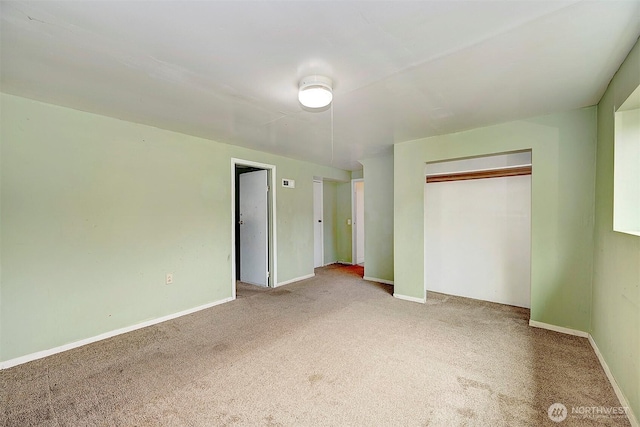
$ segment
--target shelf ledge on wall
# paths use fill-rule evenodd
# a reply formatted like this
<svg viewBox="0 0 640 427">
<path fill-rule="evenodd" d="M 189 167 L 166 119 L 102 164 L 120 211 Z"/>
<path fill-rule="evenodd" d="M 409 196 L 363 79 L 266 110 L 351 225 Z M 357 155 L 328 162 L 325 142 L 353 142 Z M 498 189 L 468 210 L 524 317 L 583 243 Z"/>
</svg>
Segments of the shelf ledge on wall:
<svg viewBox="0 0 640 427">
<path fill-rule="evenodd" d="M 526 165 L 522 166 L 514 166 L 502 168 L 467 171 L 463 172 L 440 174 L 426 175 L 426 183 L 445 182 L 467 180 L 493 178 L 528 175 L 531 175 L 532 171 L 531 165 Z"/>
</svg>

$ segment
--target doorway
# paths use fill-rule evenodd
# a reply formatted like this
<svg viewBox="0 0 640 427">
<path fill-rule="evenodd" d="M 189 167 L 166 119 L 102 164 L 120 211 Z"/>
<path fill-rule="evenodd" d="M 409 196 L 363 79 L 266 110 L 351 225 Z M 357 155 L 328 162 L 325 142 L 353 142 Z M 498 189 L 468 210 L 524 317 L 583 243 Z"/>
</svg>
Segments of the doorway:
<svg viewBox="0 0 640 427">
<path fill-rule="evenodd" d="M 314 226 L 314 268 L 322 267 L 324 264 L 324 234 L 323 211 L 323 182 L 320 180 L 313 180 L 313 192 Z"/>
<path fill-rule="evenodd" d="M 232 298 L 236 297 L 237 285 L 236 280 L 253 285 L 264 287 L 274 287 L 276 283 L 276 264 L 275 201 L 275 166 L 238 159 L 232 159 L 231 165 L 232 183 Z"/>
<path fill-rule="evenodd" d="M 365 259 L 365 234 L 364 211 L 364 179 L 354 179 L 352 182 L 352 264 L 364 265 Z"/>
</svg>

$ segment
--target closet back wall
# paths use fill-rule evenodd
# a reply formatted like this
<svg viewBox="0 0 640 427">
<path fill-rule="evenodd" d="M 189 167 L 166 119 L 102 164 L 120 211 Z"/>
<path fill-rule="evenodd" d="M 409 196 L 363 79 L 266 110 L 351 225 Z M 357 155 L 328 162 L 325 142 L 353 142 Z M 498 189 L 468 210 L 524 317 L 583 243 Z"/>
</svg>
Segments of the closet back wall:
<svg viewBox="0 0 640 427">
<path fill-rule="evenodd" d="M 427 290 L 523 307 L 530 307 L 531 243 L 531 175 L 427 183 L 425 189 L 425 281 Z M 521 153 L 481 159 L 475 159 L 427 165 L 427 174 L 434 172 L 444 173 L 498 167 L 530 163 L 530 153 L 523 153 L 528 157 L 523 160 Z"/>
</svg>

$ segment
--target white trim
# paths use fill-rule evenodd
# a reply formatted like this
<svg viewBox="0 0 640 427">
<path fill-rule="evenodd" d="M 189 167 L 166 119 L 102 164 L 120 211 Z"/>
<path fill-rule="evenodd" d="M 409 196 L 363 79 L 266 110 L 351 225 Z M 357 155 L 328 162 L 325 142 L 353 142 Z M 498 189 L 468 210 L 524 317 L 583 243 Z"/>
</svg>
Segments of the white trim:
<svg viewBox="0 0 640 427">
<path fill-rule="evenodd" d="M 281 282 L 276 285 L 276 287 L 282 286 L 285 285 L 296 282 L 304 280 L 311 278 L 315 276 L 315 273 L 313 273 L 306 275 L 302 276 L 292 279 Z"/>
<path fill-rule="evenodd" d="M 383 284 L 394 285 L 394 281 L 393 281 L 382 279 L 372 277 L 364 276 L 363 279 L 367 281 L 383 283 Z"/>
<path fill-rule="evenodd" d="M 583 337 L 587 338 L 589 335 L 587 332 L 558 326 L 541 322 L 532 320 L 529 321 L 529 326 L 544 329 L 575 336 Z"/>
<path fill-rule="evenodd" d="M 352 265 L 357 265 L 357 227 L 354 226 L 356 218 L 356 211 L 355 182 L 364 182 L 364 178 L 351 179 L 351 216 L 352 238 Z"/>
<path fill-rule="evenodd" d="M 269 171 L 270 178 L 269 182 L 270 190 L 269 225 L 269 268 L 270 274 L 268 280 L 268 284 L 273 287 L 276 287 L 277 281 L 277 247 L 276 188 L 276 166 L 232 157 L 231 160 L 231 255 L 231 282 L 232 298 L 236 299 L 236 275 L 235 218 L 235 181 L 236 165 L 241 165 L 265 169 Z"/>
<path fill-rule="evenodd" d="M 640 427 L 638 420 L 634 413 L 632 408 L 629 403 L 610 370 L 593 337 L 589 333 L 588 339 L 603 369 L 613 388 L 615 393 L 623 407 L 626 407 L 626 414 L 632 427 Z"/>
<path fill-rule="evenodd" d="M 15 366 L 39 359 L 79 347 L 119 335 L 150 326 L 180 317 L 218 305 L 229 302 L 236 299 L 232 297 L 227 298 L 165 316 L 114 330 L 98 335 L 46 350 L 41 351 L 5 361 L 0 363 L 0 370 L 6 369 Z"/>
<path fill-rule="evenodd" d="M 425 298 L 418 298 L 404 295 L 396 293 L 395 294 L 394 292 L 393 297 L 398 299 L 413 302 L 425 304 L 426 300 Z"/>
</svg>

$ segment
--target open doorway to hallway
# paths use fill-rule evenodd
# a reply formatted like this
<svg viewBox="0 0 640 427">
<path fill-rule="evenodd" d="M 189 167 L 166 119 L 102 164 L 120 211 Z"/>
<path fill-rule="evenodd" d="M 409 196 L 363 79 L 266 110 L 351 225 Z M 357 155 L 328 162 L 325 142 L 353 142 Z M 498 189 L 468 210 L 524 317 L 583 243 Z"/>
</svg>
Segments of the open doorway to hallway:
<svg viewBox="0 0 640 427">
<path fill-rule="evenodd" d="M 364 266 L 365 258 L 365 248 L 364 205 L 364 179 L 353 179 L 352 184 L 352 263 L 360 266 Z"/>
<path fill-rule="evenodd" d="M 238 289 L 236 280 L 250 286 L 273 287 L 275 282 L 275 222 L 274 217 L 275 195 L 273 189 L 273 181 L 275 174 L 275 166 L 236 159 L 232 159 L 232 239 L 233 243 L 232 254 L 232 295 L 236 298 Z"/>
</svg>

